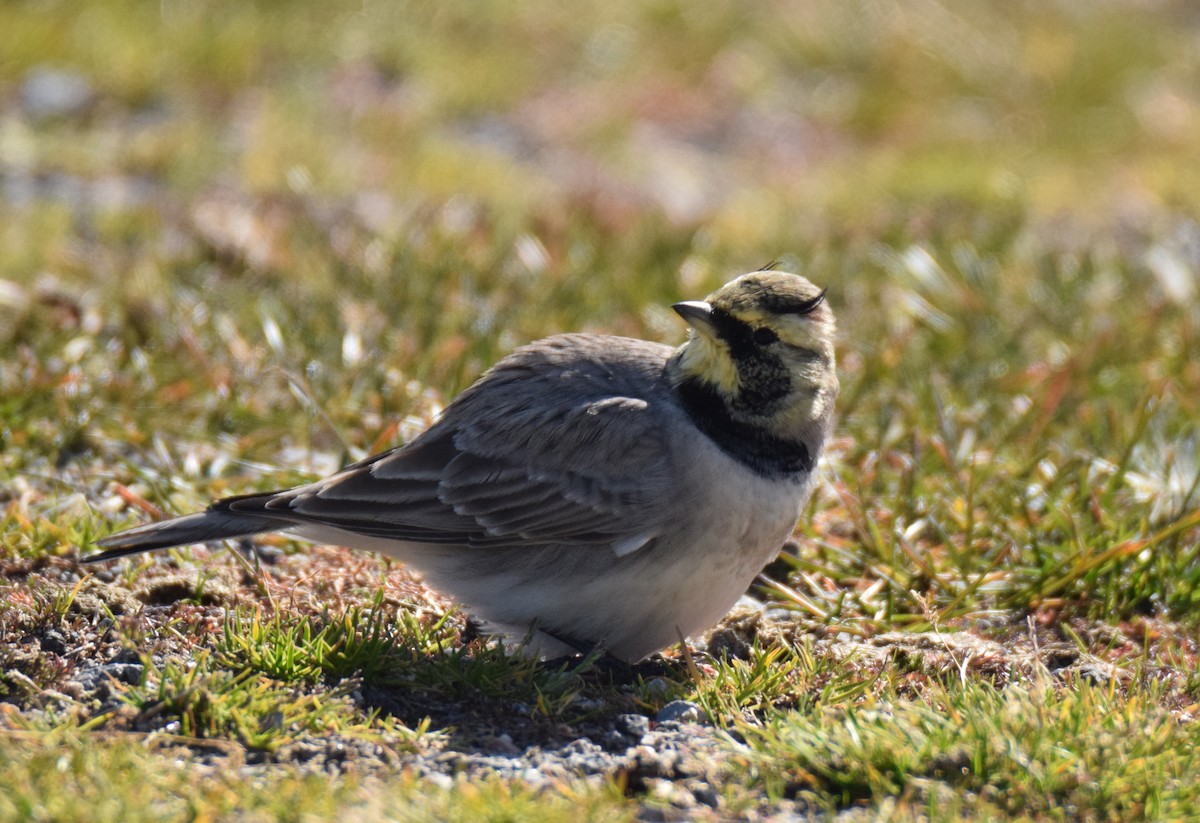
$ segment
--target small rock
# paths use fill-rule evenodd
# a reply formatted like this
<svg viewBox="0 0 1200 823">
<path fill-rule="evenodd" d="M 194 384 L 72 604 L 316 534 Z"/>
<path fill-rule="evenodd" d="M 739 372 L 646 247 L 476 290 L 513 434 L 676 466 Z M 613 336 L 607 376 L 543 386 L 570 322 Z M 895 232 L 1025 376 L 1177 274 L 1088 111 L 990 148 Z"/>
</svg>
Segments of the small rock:
<svg viewBox="0 0 1200 823">
<path fill-rule="evenodd" d="M 54 629 L 50 629 L 44 633 L 40 640 L 40 647 L 42 651 L 55 654 L 65 654 L 67 651 L 66 639 L 60 632 Z"/>
<path fill-rule="evenodd" d="M 604 749 L 610 752 L 618 752 L 627 748 L 629 743 L 630 738 L 617 730 L 613 729 L 604 734 L 600 741 Z"/>
<path fill-rule="evenodd" d="M 650 722 L 648 717 L 638 714 L 622 714 L 615 718 L 614 725 L 617 731 L 626 736 L 639 740 L 650 731 Z"/>
<path fill-rule="evenodd" d="M 646 781 L 646 788 L 649 795 L 660 801 L 665 802 L 678 809 L 686 809 L 694 807 L 696 803 L 694 796 L 684 787 L 668 779 L 651 779 Z"/>
<path fill-rule="evenodd" d="M 436 772 L 431 772 L 423 776 L 423 779 L 443 790 L 448 791 L 454 788 L 454 779 L 448 775 Z"/>
<path fill-rule="evenodd" d="M 644 781 L 652 779 L 668 779 L 674 775 L 673 763 L 671 758 L 649 746 L 641 745 L 632 752 L 633 766 L 631 770 L 631 777 Z"/>
<path fill-rule="evenodd" d="M 748 659 L 751 651 L 751 645 L 743 636 L 733 629 L 723 629 L 713 633 L 708 643 L 707 650 L 709 654 L 714 660 L 729 659 Z"/>
<path fill-rule="evenodd" d="M 745 610 L 751 612 L 762 612 L 765 607 L 764 602 L 747 594 L 743 594 L 739 599 L 735 605 L 735 609 Z"/>
<path fill-rule="evenodd" d="M 497 754 L 514 756 L 520 754 L 520 750 L 514 743 L 511 735 L 504 733 L 497 736 L 483 738 L 480 742 L 480 747 L 483 751 Z"/>
<path fill-rule="evenodd" d="M 36 118 L 68 117 L 82 113 L 91 103 L 94 92 L 87 78 L 75 71 L 46 67 L 38 67 L 27 73 L 20 87 L 21 102 L 26 112 Z"/>
<path fill-rule="evenodd" d="M 701 716 L 701 709 L 699 705 L 690 701 L 676 700 L 665 705 L 657 714 L 655 720 L 659 723 L 673 722 L 686 723 L 694 723 L 699 721 Z"/>
<path fill-rule="evenodd" d="M 671 687 L 663 677 L 655 677 L 645 683 L 643 687 L 644 692 L 648 695 L 665 694 Z"/>
<path fill-rule="evenodd" d="M 692 793 L 697 802 L 714 809 L 718 808 L 720 803 L 720 797 L 716 790 L 710 785 L 706 784 L 701 784 L 690 788 Z"/>
<path fill-rule="evenodd" d="M 140 682 L 145 668 L 139 663 L 118 663 L 114 662 L 92 666 L 81 666 L 75 673 L 73 681 L 79 684 L 83 691 L 88 694 L 103 692 L 105 697 L 110 692 L 109 685 L 113 681 L 129 685 L 134 685 Z"/>
</svg>

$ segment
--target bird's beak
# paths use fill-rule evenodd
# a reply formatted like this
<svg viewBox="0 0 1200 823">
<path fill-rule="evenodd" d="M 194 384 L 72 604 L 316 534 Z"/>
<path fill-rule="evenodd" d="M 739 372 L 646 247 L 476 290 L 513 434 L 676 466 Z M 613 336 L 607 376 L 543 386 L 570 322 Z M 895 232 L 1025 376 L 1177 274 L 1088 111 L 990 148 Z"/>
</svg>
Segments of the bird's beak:
<svg viewBox="0 0 1200 823">
<path fill-rule="evenodd" d="M 713 309 L 709 303 L 702 301 L 682 301 L 671 306 L 692 328 L 708 337 L 716 336 L 716 328 L 712 317 Z"/>
</svg>

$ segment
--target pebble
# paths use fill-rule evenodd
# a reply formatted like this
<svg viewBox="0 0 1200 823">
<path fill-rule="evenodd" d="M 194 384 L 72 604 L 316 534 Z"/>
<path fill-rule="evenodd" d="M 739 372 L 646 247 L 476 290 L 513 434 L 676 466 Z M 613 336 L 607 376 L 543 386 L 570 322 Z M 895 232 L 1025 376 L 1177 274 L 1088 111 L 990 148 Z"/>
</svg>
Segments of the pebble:
<svg viewBox="0 0 1200 823">
<path fill-rule="evenodd" d="M 694 723 L 699 722 L 701 715 L 701 707 L 697 704 L 689 701 L 677 700 L 665 705 L 657 714 L 655 720 L 659 723 L 673 722 L 686 723 Z"/>
<path fill-rule="evenodd" d="M 650 721 L 648 717 L 638 714 L 623 714 L 617 716 L 614 721 L 615 729 L 623 735 L 639 740 L 650 731 Z"/>
<path fill-rule="evenodd" d="M 724 629 L 713 633 L 707 647 L 708 654 L 716 660 L 725 659 L 749 659 L 751 651 L 751 645 L 736 631 L 732 629 Z"/>
<path fill-rule="evenodd" d="M 21 102 L 26 112 L 36 118 L 68 117 L 82 113 L 89 105 L 93 97 L 93 89 L 87 78 L 78 72 L 44 66 L 34 68 L 25 75 L 20 87 Z"/>
<path fill-rule="evenodd" d="M 647 695 L 664 694 L 672 687 L 662 677 L 656 677 L 644 683 L 643 690 Z"/>
<path fill-rule="evenodd" d="M 61 633 L 54 629 L 50 629 L 44 633 L 40 640 L 40 649 L 45 652 L 62 655 L 67 653 L 67 645 L 66 640 Z"/>
<path fill-rule="evenodd" d="M 139 663 L 110 662 L 105 664 L 80 666 L 76 671 L 73 678 L 74 682 L 78 683 L 84 692 L 91 694 L 101 691 L 107 691 L 110 680 L 129 685 L 134 685 L 140 682 L 144 672 L 144 667 Z"/>
<path fill-rule="evenodd" d="M 448 791 L 454 788 L 454 781 L 452 777 L 446 774 L 435 772 L 428 772 L 423 777 L 423 779 L 443 790 Z"/>
</svg>

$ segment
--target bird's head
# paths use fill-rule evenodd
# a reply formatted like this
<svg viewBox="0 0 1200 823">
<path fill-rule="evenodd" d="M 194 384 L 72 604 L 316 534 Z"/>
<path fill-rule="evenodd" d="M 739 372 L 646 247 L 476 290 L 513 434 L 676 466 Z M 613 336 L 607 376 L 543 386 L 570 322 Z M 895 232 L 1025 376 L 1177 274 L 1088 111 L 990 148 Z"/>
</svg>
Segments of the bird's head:
<svg viewBox="0 0 1200 823">
<path fill-rule="evenodd" d="M 756 427 L 775 437 L 822 441 L 838 391 L 834 350 L 835 324 L 833 313 L 825 301 L 825 292 L 800 275 L 774 271 L 758 271 L 738 277 L 700 301 L 681 302 L 672 306 L 694 330 L 670 362 L 669 371 L 674 386 L 692 403 L 724 404 L 727 416 L 737 423 Z"/>
</svg>

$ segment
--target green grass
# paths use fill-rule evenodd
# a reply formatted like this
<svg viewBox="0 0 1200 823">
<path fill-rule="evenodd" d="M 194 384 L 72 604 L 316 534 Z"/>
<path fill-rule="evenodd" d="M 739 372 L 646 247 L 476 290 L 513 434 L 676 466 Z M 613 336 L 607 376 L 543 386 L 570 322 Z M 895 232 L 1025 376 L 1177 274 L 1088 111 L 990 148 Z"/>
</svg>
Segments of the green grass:
<svg viewBox="0 0 1200 823">
<path fill-rule="evenodd" d="M 164 726 L 186 738 L 229 738 L 252 750 L 271 751 L 302 736 L 336 732 L 346 734 L 386 734 L 393 741 L 419 736 L 422 730 L 411 731 L 396 723 L 380 722 L 371 714 L 356 723 L 357 713 L 346 699 L 346 687 L 320 693 L 309 692 L 281 682 L 258 676 L 252 671 L 216 667 L 202 652 L 192 662 L 169 661 L 159 669 L 149 664 L 142 682 L 122 693 L 122 700 L 138 713 L 131 721 L 135 728 L 159 728 L 162 717 L 170 718 Z"/>
<path fill-rule="evenodd" d="M 195 818 L 300 821 L 335 818 L 347 813 L 371 818 L 422 821 L 500 821 L 526 819 L 531 815 L 550 821 L 634 819 L 628 803 L 612 790 L 584 789 L 537 790 L 494 780 L 456 783 L 451 789 L 435 788 L 412 777 L 360 778 L 335 782 L 320 772 L 298 773 L 275 769 L 250 782 L 199 762 L 189 768 L 162 769 L 164 758 L 187 758 L 191 754 L 172 739 L 148 740 L 128 735 L 104 736 L 58 733 L 49 736 L 7 735 L 0 753 L 0 819 L 72 821 L 133 821 Z"/>
<path fill-rule="evenodd" d="M 248 616 L 235 611 L 227 616 L 218 650 L 224 663 L 235 667 L 242 665 L 284 681 L 316 682 L 323 679 L 339 680 L 351 676 L 376 677 L 387 667 L 389 658 L 400 655 L 416 656 L 440 650 L 457 640 L 453 632 L 440 632 L 445 618 L 428 629 L 415 625 L 408 613 L 401 616 L 408 620 L 399 626 L 393 623 L 394 616 L 381 611 L 367 612 L 354 606 L 344 613 L 311 618 L 298 624 L 287 622 L 278 613 L 268 622 L 258 613 Z"/>
<path fill-rule="evenodd" d="M 1197 729 L 1193 722 L 1183 723 L 1162 708 L 1153 688 L 1130 696 L 1080 680 L 1060 690 L 1037 684 L 1012 685 L 1001 691 L 986 683 L 935 685 L 915 700 L 892 692 L 852 705 L 825 705 L 814 711 L 777 716 L 765 728 L 749 730 L 738 755 L 738 770 L 747 783 L 764 783 L 771 794 L 803 799 L 829 811 L 853 805 L 898 803 L 897 812 L 906 815 L 926 814 L 933 820 L 955 820 L 962 816 L 1118 820 L 1145 819 L 1167 820 L 1192 819 L 1200 810 L 1200 793 L 1195 785 Z"/>
<path fill-rule="evenodd" d="M 1197 815 L 1193 788 L 1200 593 L 1200 103 L 1195 87 L 1197 13 L 1183 0 L 1154 3 L 618 3 L 588 11 L 547 3 L 319 3 L 30 0 L 0 6 L 0 735 L 0 819 L 327 819 L 350 809 L 406 819 L 565 817 L 621 818 L 669 801 L 625 774 L 534 789 L 515 781 L 443 787 L 392 771 L 381 776 L 175 767 L 171 743 L 217 747 L 233 763 L 321 740 L 378 740 L 396 755 L 465 745 L 506 717 L 551 730 L 691 699 L 728 740 L 719 807 L 727 815 L 846 810 L 903 818 L 1176 819 Z M 603 331 L 677 343 L 684 333 L 668 307 L 773 259 L 827 287 L 839 321 L 840 417 L 817 494 L 763 593 L 776 620 L 733 619 L 732 659 L 678 661 L 625 687 L 589 666 L 539 667 L 466 634 L 462 616 L 391 565 L 273 539 L 252 577 L 227 557 L 180 550 L 164 561 L 128 561 L 84 580 L 70 560 L 105 533 L 230 494 L 288 486 L 412 437 L 488 365 L 525 341 L 563 330 Z M 80 107 L 47 111 L 28 99 L 32 80 L 52 69 L 75 73 L 89 92 Z M 142 676 L 85 701 L 69 685 L 82 667 L 116 660 L 142 666 Z"/>
<path fill-rule="evenodd" d="M 581 688 L 572 666 L 542 666 L 497 644 L 464 646 L 455 627 L 448 624 L 449 612 L 426 624 L 409 612 L 380 609 L 383 591 L 379 591 L 369 611 L 356 606 L 337 614 L 323 613 L 297 622 L 278 613 L 268 621 L 257 612 L 249 616 L 236 611 L 227 616 L 216 650 L 219 665 L 229 669 L 255 672 L 285 683 L 339 683 L 351 678 L 379 686 L 451 700 L 477 697 L 517 700 L 536 695 L 535 711 L 556 720 L 580 715 L 571 707 Z M 586 670 L 586 661 L 576 665 Z"/>
</svg>

